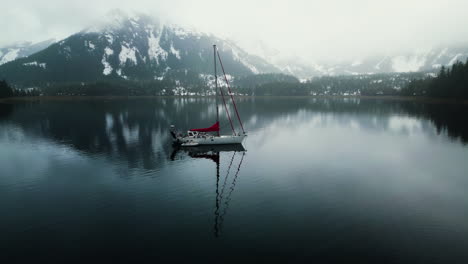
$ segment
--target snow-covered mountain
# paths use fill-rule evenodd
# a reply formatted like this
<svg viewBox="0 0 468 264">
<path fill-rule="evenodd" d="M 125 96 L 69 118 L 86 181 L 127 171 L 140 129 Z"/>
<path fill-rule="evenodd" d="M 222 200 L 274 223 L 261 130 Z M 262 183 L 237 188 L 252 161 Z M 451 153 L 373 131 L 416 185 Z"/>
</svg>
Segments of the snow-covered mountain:
<svg viewBox="0 0 468 264">
<path fill-rule="evenodd" d="M 0 47 L 0 65 L 7 63 L 16 59 L 26 57 L 30 55 L 46 48 L 56 41 L 53 38 L 48 40 L 42 41 L 37 43 L 27 42 L 22 42 L 7 46 L 3 47 Z"/>
<path fill-rule="evenodd" d="M 390 56 L 386 56 L 374 57 L 356 61 L 346 64 L 338 65 L 335 69 L 336 72 L 343 74 L 368 73 L 397 72 L 437 71 L 439 70 L 441 66 L 450 66 L 459 61 L 465 61 L 468 57 L 468 45 L 463 46 L 457 46 L 433 48 L 428 50 Z"/>
<path fill-rule="evenodd" d="M 269 47 L 267 43 L 259 41 L 256 45 L 250 45 L 248 52 L 234 42 L 184 27 L 164 23 L 154 18 L 140 14 L 129 14 L 115 9 L 103 20 L 91 27 L 53 44 L 51 40 L 35 44 L 25 43 L 0 49 L 0 77 L 17 84 L 41 84 L 53 82 L 84 82 L 100 80 L 172 80 L 187 84 L 199 82 L 209 86 L 213 84 L 213 55 L 212 44 L 217 44 L 226 69 L 232 78 L 261 73 L 281 73 L 293 75 L 303 80 L 318 76 L 349 75 L 380 73 L 430 71 L 435 72 L 443 65 L 450 66 L 458 60 L 465 61 L 468 57 L 468 45 L 448 46 L 394 55 L 366 57 L 340 63 L 314 62 L 299 57 L 289 58 L 282 55 L 280 51 Z"/>
<path fill-rule="evenodd" d="M 54 82 L 83 82 L 99 80 L 163 80 L 167 79 L 181 81 L 198 79 L 205 82 L 213 73 L 213 44 L 217 44 L 225 68 L 231 76 L 242 76 L 259 73 L 281 72 L 276 67 L 257 56 L 250 55 L 231 41 L 221 39 L 211 35 L 169 24 L 163 23 L 154 18 L 142 14 L 130 15 L 118 10 L 113 10 L 106 19 L 95 26 L 84 30 L 56 43 L 41 51 L 24 58 L 18 59 L 0 66 L 0 78 L 5 78 L 14 83 L 24 84 Z"/>
<path fill-rule="evenodd" d="M 468 44 L 452 46 L 438 47 L 423 51 L 417 51 L 401 54 L 382 56 L 374 56 L 341 63 L 319 63 L 307 61 L 301 58 L 281 59 L 274 59 L 270 57 L 274 65 L 284 73 L 293 75 L 302 78 L 308 78 L 326 75 L 352 75 L 381 73 L 404 72 L 417 72 L 422 71 L 437 72 L 441 66 L 451 66 L 457 61 L 465 62 L 468 58 Z"/>
</svg>

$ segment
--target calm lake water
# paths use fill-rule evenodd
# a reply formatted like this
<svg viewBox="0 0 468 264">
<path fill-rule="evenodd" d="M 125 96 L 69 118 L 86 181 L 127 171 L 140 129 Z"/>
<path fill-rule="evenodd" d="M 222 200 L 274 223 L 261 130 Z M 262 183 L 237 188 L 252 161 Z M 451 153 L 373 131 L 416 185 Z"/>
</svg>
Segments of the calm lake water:
<svg viewBox="0 0 468 264">
<path fill-rule="evenodd" d="M 468 263 L 468 107 L 464 106 L 370 99 L 269 99 L 261 98 L 240 100 L 239 107 L 248 135 L 243 148 L 230 148 L 178 150 L 172 147 L 168 129 L 171 123 L 182 129 L 211 126 L 215 118 L 214 100 L 205 98 L 179 99 L 155 99 L 56 101 L 0 103 L 0 259 L 15 260 L 28 258 L 36 260 L 64 261 L 81 259 L 94 260 L 96 255 L 107 260 L 198 260 L 221 261 L 266 259 L 280 261 L 364 263 Z M 230 128 L 222 111 L 222 130 L 229 134 Z"/>
</svg>

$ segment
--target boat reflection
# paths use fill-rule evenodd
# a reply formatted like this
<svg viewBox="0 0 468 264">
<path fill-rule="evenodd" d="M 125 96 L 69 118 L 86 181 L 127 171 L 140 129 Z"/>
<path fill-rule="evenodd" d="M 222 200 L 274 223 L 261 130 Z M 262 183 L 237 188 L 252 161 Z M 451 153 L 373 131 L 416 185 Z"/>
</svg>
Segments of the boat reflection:
<svg viewBox="0 0 468 264">
<path fill-rule="evenodd" d="M 178 148 L 176 147 L 172 153 L 170 159 L 174 161 L 178 153 L 184 152 L 192 158 L 210 159 L 216 164 L 216 195 L 214 213 L 214 224 L 213 228 L 215 237 L 219 237 L 221 233 L 225 217 L 229 208 L 232 194 L 234 192 L 237 180 L 245 155 L 246 151 L 242 144 L 234 144 L 230 145 L 222 145 L 200 146 Z M 220 152 L 232 152 L 229 164 L 225 175 L 220 176 Z"/>
</svg>

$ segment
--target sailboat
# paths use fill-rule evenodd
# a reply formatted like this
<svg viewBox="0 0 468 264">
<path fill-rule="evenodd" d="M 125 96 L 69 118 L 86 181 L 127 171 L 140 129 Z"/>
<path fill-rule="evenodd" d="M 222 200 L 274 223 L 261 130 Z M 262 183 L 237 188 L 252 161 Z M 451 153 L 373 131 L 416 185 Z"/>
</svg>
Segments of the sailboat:
<svg viewBox="0 0 468 264">
<path fill-rule="evenodd" d="M 198 146 L 201 145 L 213 145 L 236 144 L 241 144 L 247 135 L 245 131 L 240 117 L 237 108 L 223 65 L 218 51 L 216 45 L 213 45 L 214 61 L 214 67 L 216 107 L 216 122 L 212 126 L 205 128 L 190 129 L 186 134 L 178 133 L 176 130 L 174 125 L 171 125 L 170 130 L 174 143 L 184 147 Z M 236 115 L 243 133 L 237 133 L 234 128 L 233 122 L 226 103 L 223 90 L 220 85 L 218 88 L 217 64 L 217 57 L 223 72 L 225 81 L 228 89 L 228 93 L 232 101 Z M 220 135 L 219 110 L 218 97 L 218 89 L 220 93 L 227 116 L 231 126 L 232 131 L 232 135 Z"/>
</svg>

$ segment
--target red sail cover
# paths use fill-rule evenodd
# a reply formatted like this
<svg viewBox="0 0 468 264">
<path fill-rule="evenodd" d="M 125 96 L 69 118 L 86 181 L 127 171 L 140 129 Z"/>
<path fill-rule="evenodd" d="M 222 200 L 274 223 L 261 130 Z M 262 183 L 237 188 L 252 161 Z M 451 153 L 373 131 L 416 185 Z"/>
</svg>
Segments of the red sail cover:
<svg viewBox="0 0 468 264">
<path fill-rule="evenodd" d="M 220 130 L 219 126 L 219 122 L 216 122 L 215 124 L 210 127 L 206 128 L 194 129 L 190 129 L 190 131 L 205 132 L 216 132 Z"/>
</svg>

